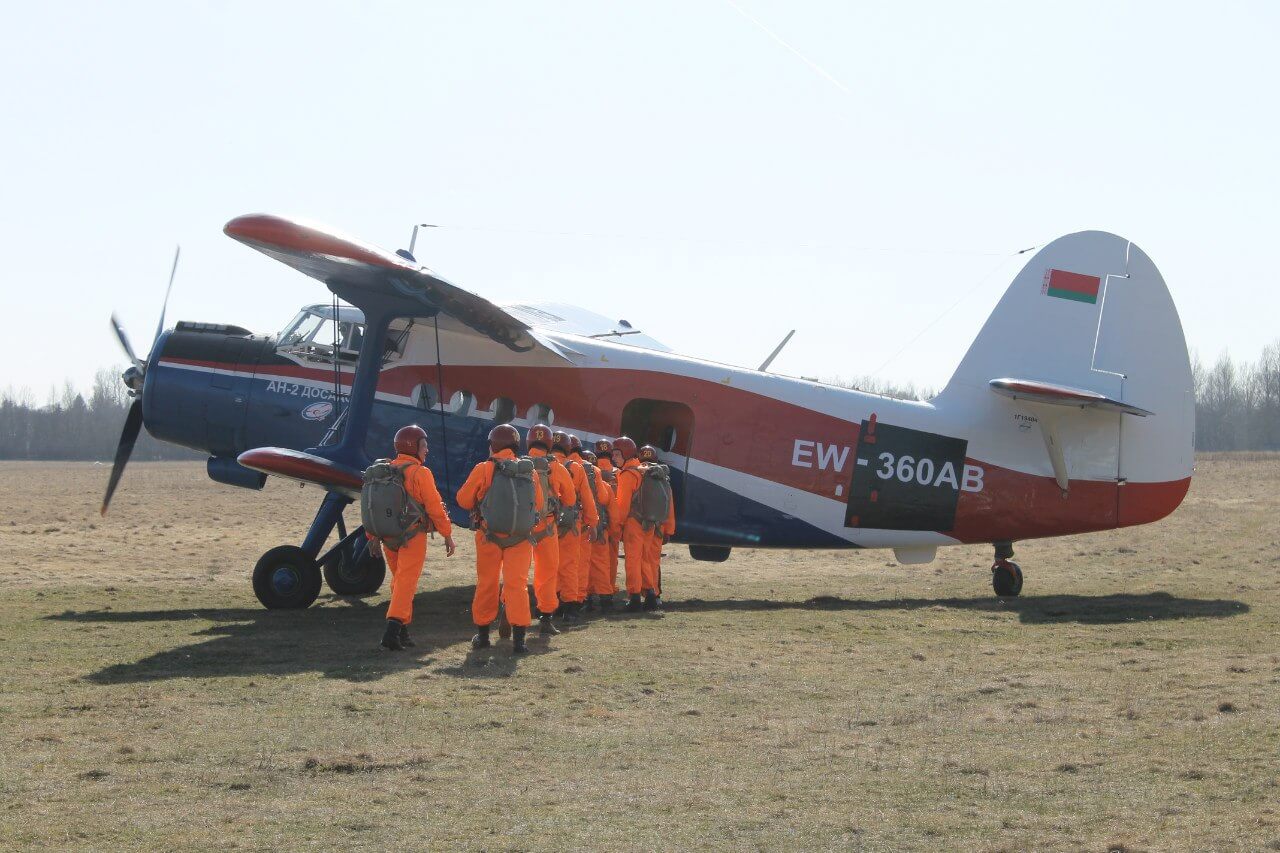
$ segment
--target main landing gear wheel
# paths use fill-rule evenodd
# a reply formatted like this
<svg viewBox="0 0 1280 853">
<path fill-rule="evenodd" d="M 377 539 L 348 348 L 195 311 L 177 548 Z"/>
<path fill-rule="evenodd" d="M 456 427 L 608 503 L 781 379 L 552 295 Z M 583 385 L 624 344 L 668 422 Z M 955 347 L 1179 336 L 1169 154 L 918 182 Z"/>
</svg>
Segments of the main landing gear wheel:
<svg viewBox="0 0 1280 853">
<path fill-rule="evenodd" d="M 1001 597 L 1015 597 L 1019 595 L 1023 586 L 1023 575 L 1019 565 L 1007 559 L 999 559 L 992 565 L 992 583 L 995 593 Z"/>
<path fill-rule="evenodd" d="M 380 588 L 384 581 L 386 572 L 386 563 L 368 548 L 359 548 L 354 558 L 344 548 L 332 554 L 322 564 L 323 576 L 330 589 L 336 594 L 357 596 L 373 594 Z"/>
<path fill-rule="evenodd" d="M 321 590 L 321 571 L 316 561 L 300 548 L 292 545 L 284 545 L 269 550 L 258 560 L 253 572 L 253 588 L 258 599 L 267 609 L 305 609 L 313 603 Z"/>
</svg>

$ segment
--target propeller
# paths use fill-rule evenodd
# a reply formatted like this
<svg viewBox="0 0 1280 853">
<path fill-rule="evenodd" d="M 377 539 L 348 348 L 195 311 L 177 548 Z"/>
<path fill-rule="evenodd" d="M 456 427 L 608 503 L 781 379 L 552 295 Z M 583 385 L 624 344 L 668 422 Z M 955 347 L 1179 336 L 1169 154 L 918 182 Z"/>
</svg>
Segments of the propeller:
<svg viewBox="0 0 1280 853">
<path fill-rule="evenodd" d="M 133 400 L 130 405 L 118 444 L 113 465 L 100 512 L 104 517 L 143 426 L 142 408 L 142 393 L 148 363 L 155 351 L 155 346 L 163 332 L 168 300 L 172 289 L 181 250 L 179 245 L 176 250 L 157 328 L 146 360 L 138 358 L 123 327 L 114 311 L 111 317 L 112 328 L 125 354 L 132 364 L 124 373 L 122 378 Z"/>
</svg>

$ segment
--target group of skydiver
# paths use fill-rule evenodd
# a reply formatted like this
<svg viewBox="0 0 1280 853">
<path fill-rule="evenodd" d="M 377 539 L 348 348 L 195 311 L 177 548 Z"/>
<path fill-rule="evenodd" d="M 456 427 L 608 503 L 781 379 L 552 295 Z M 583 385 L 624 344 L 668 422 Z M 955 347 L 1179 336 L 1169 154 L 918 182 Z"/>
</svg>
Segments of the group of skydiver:
<svg viewBox="0 0 1280 853">
<path fill-rule="evenodd" d="M 526 637 L 536 607 L 540 637 L 560 634 L 552 619 L 576 623 L 586 611 L 614 609 L 620 544 L 623 548 L 628 613 L 661 608 L 661 548 L 675 532 L 675 510 L 668 470 L 651 444 L 639 448 L 631 438 L 601 439 L 587 450 L 577 436 L 538 423 L 527 430 L 527 455 L 520 455 L 521 435 L 512 424 L 500 424 L 489 432 L 489 457 L 475 466 L 455 497 L 459 506 L 470 512 L 475 537 L 477 581 L 470 614 L 477 630 L 470 643 L 475 650 L 491 647 L 490 632 L 502 606 L 501 635 L 510 627 L 513 653 L 527 652 Z M 408 631 L 417 584 L 425 561 L 427 532 L 441 533 L 449 557 L 455 550 L 451 524 L 430 468 L 425 465 L 428 452 L 427 435 L 417 424 L 401 428 L 394 437 L 395 459 L 378 461 L 365 472 L 361 511 L 371 551 L 380 548 L 391 576 L 391 596 L 382 646 L 392 651 L 414 645 Z M 532 597 L 528 589 L 530 565 L 533 569 Z"/>
</svg>

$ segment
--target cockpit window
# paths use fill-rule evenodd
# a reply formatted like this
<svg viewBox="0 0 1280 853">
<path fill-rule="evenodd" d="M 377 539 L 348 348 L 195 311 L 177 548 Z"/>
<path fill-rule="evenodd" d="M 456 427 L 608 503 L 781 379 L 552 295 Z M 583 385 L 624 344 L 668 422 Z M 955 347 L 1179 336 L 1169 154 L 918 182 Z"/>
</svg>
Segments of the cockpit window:
<svg viewBox="0 0 1280 853">
<path fill-rule="evenodd" d="M 335 348 L 335 332 L 331 308 L 324 307 L 322 311 L 311 308 L 302 310 L 282 331 L 277 341 L 277 351 L 310 360 L 332 362 Z M 340 313 L 337 325 L 337 354 L 340 361 L 353 362 L 357 360 L 364 336 L 364 324 L 348 319 L 342 319 L 344 312 Z"/>
</svg>

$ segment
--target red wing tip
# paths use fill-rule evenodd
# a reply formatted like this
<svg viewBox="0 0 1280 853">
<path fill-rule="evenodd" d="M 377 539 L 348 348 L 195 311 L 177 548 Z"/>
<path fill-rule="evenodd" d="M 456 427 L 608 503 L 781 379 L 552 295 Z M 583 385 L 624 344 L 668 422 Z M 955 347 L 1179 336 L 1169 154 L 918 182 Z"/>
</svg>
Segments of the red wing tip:
<svg viewBox="0 0 1280 853">
<path fill-rule="evenodd" d="M 240 216 L 228 221 L 223 230 L 227 236 L 260 249 L 267 247 L 297 256 L 317 255 L 338 258 L 379 267 L 418 270 L 418 266 L 377 246 L 340 234 L 321 225 L 300 222 L 280 216 L 259 213 Z"/>
</svg>

